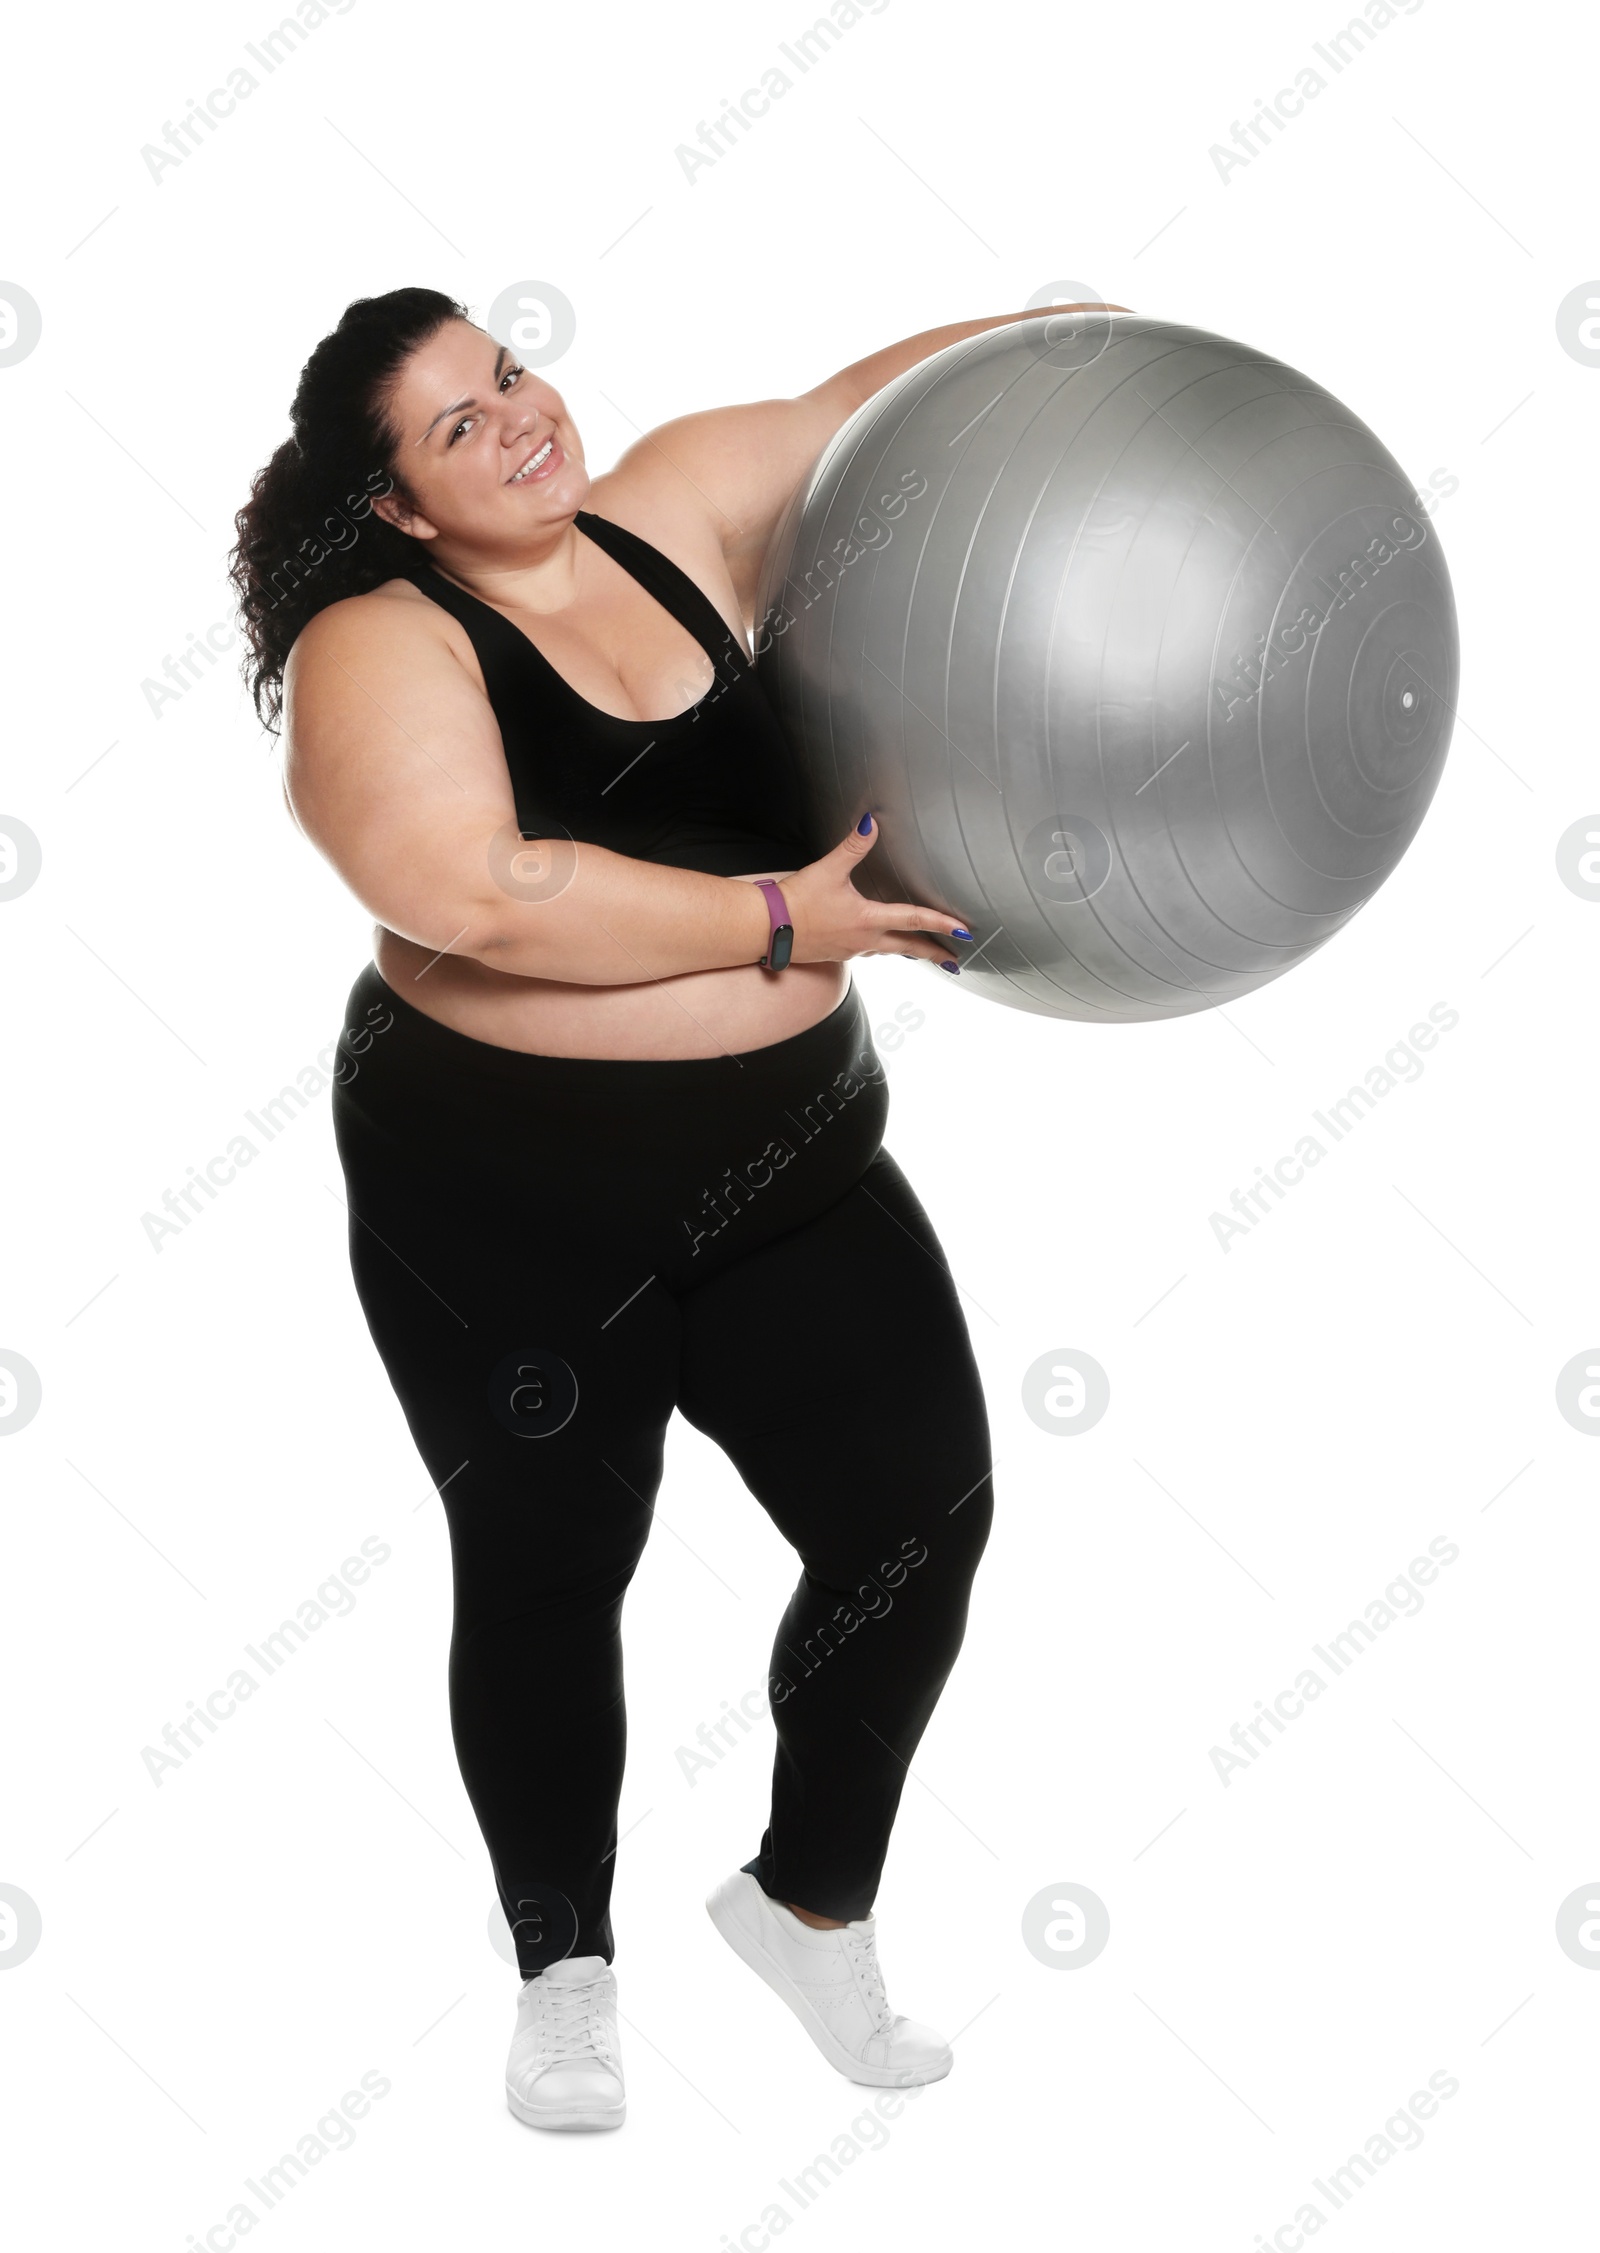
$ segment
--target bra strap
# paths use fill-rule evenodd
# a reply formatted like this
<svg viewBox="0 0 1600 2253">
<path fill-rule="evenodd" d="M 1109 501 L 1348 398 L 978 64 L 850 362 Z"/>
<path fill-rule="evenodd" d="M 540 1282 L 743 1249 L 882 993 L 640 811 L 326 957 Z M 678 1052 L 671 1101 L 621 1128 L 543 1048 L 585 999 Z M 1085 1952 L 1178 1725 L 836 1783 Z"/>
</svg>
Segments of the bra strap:
<svg viewBox="0 0 1600 2253">
<path fill-rule="evenodd" d="M 525 839 L 566 832 L 556 823 L 554 832 L 540 803 L 537 779 L 540 773 L 539 739 L 552 677 L 560 679 L 526 636 L 492 606 L 458 588 L 424 558 L 411 576 L 420 591 L 455 618 L 467 634 L 479 662 L 487 697 L 498 723 L 512 787 L 519 833 Z M 543 693 L 538 699 L 530 695 L 530 673 L 534 674 Z"/>
<path fill-rule="evenodd" d="M 737 674 L 750 670 L 750 659 L 714 604 L 680 566 L 651 543 L 622 526 L 581 509 L 574 516 L 581 530 L 635 578 L 699 643 L 719 671 L 728 663 Z"/>
</svg>

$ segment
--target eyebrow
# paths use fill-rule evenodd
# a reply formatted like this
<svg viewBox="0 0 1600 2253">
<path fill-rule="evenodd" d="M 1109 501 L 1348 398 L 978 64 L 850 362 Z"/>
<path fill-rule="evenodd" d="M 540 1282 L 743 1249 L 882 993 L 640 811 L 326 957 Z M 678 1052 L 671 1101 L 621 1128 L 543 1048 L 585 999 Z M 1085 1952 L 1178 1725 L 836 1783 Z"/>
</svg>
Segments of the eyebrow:
<svg viewBox="0 0 1600 2253">
<path fill-rule="evenodd" d="M 415 443 L 419 445 L 425 441 L 435 427 L 446 417 L 476 405 L 476 401 L 469 397 L 441 410 L 433 419 Z M 507 359 L 507 349 L 502 346 L 497 353 L 493 374 L 497 383 Z"/>
</svg>

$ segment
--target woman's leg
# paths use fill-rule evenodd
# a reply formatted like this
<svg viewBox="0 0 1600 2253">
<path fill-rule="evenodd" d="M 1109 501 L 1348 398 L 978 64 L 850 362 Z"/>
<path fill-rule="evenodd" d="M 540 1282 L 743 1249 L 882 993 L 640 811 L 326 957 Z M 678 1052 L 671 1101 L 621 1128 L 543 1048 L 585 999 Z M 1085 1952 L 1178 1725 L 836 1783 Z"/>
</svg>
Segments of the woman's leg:
<svg viewBox="0 0 1600 2253">
<path fill-rule="evenodd" d="M 568 1956 L 614 1957 L 610 1902 L 625 1743 L 619 1613 L 648 1531 L 676 1385 L 679 1315 L 659 1286 L 633 1296 L 623 1318 L 607 1321 L 638 1286 L 632 1266 L 612 1272 L 597 1231 L 584 1247 L 532 1230 L 537 1242 L 523 1250 L 505 1208 L 467 1198 L 450 1170 L 411 1169 L 383 1195 L 347 1139 L 352 1190 L 351 1267 L 372 1335 L 449 1520 L 455 1609 L 449 1663 L 450 1717 L 460 1769 L 490 1856 L 524 1979 Z"/>
<path fill-rule="evenodd" d="M 985 1404 L 959 1298 L 930 1220 L 893 1158 L 881 1149 L 857 1184 L 816 1218 L 778 1237 L 680 1298 L 683 1326 L 678 1408 L 719 1444 L 802 1559 L 803 1572 L 774 1640 L 769 1690 L 778 1739 L 770 1823 L 750 1869 L 769 1896 L 844 1921 L 870 1914 L 905 1775 L 963 1639 L 970 1587 L 992 1523 L 991 1451 Z"/>
</svg>

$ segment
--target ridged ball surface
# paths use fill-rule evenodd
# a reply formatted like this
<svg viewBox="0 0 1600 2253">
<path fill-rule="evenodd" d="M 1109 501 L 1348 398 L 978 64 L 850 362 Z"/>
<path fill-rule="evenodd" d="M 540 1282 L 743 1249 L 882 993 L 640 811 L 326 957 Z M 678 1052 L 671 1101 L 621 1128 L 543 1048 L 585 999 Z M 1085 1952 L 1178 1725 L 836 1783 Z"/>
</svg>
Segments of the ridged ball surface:
<svg viewBox="0 0 1600 2253">
<path fill-rule="evenodd" d="M 854 879 L 865 894 L 962 913 L 974 934 L 961 983 L 1012 1007 L 1081 1021 L 1135 1022 L 1188 1014 L 1252 991 L 1323 945 L 1393 871 L 1422 820 L 1445 761 L 1457 695 L 1458 647 L 1452 589 L 1438 537 L 1409 479 L 1371 430 L 1326 390 L 1272 356 L 1208 332 L 1139 316 L 1042 314 L 946 347 L 877 392 L 836 434 L 796 493 L 764 559 L 756 637 L 761 678 L 800 760 L 813 850 L 825 852 L 871 807 L 882 833 Z"/>
</svg>

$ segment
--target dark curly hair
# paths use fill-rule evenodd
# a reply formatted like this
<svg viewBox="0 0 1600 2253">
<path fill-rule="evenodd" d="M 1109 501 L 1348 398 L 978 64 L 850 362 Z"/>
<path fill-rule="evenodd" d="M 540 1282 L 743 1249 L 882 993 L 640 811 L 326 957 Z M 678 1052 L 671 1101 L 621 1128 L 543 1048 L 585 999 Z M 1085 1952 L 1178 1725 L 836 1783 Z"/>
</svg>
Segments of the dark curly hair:
<svg viewBox="0 0 1600 2253">
<path fill-rule="evenodd" d="M 469 319 L 463 304 L 427 288 L 404 288 L 348 304 L 336 328 L 318 343 L 302 370 L 290 411 L 292 432 L 253 479 L 249 500 L 234 517 L 237 540 L 228 565 L 248 650 L 241 668 L 259 718 L 274 732 L 281 717 L 283 676 L 291 646 L 310 617 L 335 602 L 416 570 L 417 543 L 373 512 L 373 498 L 391 492 L 414 507 L 395 460 L 399 435 L 388 419 L 389 391 L 408 357 L 451 319 Z"/>
</svg>

